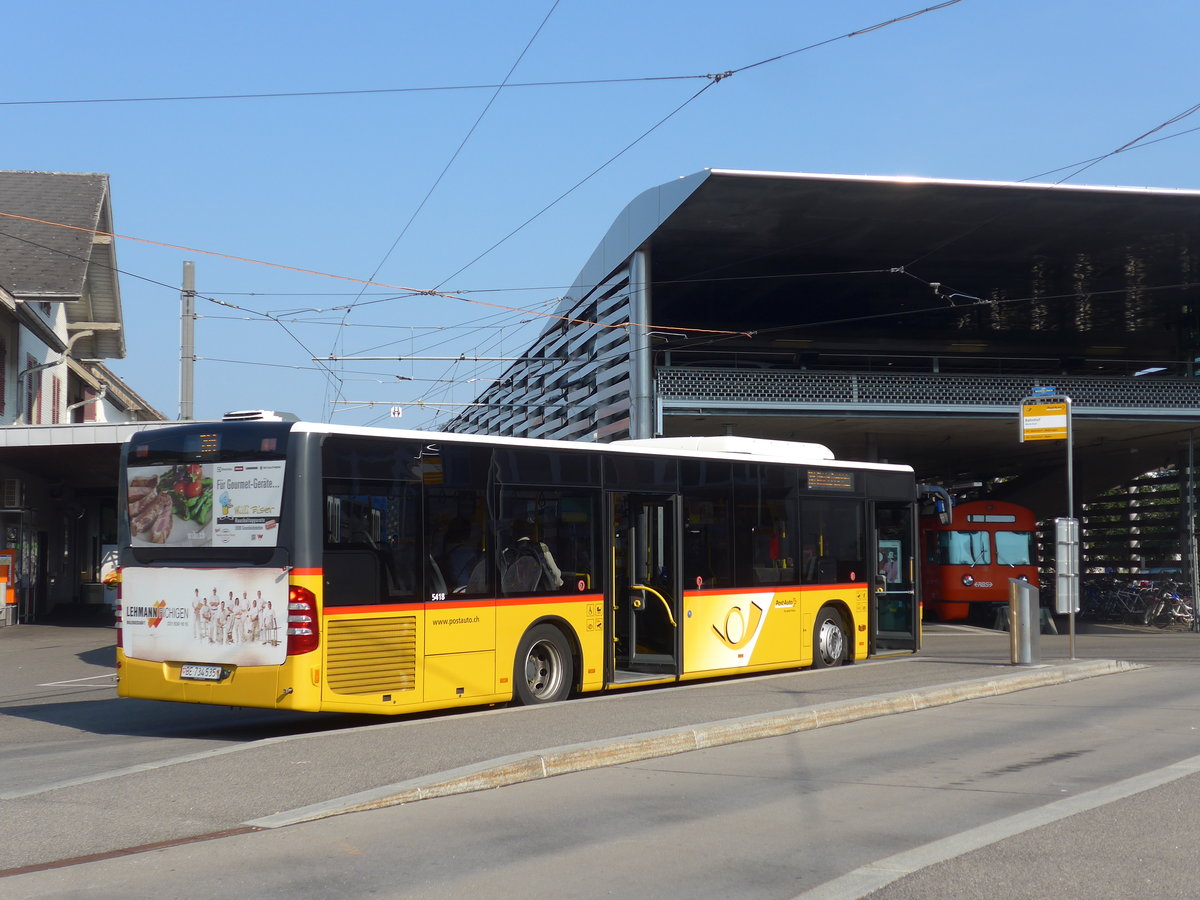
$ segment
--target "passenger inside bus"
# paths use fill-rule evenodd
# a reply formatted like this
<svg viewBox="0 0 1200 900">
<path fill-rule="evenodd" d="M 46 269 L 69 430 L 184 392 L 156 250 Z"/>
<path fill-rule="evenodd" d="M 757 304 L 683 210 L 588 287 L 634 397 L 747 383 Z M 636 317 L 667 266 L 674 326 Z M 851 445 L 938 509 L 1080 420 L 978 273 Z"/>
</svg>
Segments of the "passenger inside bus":
<svg viewBox="0 0 1200 900">
<path fill-rule="evenodd" d="M 501 553 L 501 586 L 504 593 L 515 593 L 550 590 L 555 591 L 563 586 L 562 575 L 548 546 L 535 539 L 533 524 L 526 519 L 517 519 L 512 526 L 512 544 Z"/>
<path fill-rule="evenodd" d="M 470 523 L 460 517 L 452 520 L 447 528 L 443 541 L 443 571 L 447 578 L 450 589 L 456 592 L 466 591 L 480 558 L 472 538 Z"/>
</svg>

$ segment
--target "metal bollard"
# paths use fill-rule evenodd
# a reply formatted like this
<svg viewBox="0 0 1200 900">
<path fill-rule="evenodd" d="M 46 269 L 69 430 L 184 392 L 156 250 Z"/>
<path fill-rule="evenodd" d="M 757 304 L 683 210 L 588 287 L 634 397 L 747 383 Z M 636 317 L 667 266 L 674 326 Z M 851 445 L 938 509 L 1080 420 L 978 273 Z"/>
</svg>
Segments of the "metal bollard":
<svg viewBox="0 0 1200 900">
<path fill-rule="evenodd" d="M 1009 626 L 1011 659 L 1012 665 L 1040 665 L 1040 634 L 1041 624 L 1038 588 L 1028 582 L 1019 579 L 1009 578 Z"/>
</svg>

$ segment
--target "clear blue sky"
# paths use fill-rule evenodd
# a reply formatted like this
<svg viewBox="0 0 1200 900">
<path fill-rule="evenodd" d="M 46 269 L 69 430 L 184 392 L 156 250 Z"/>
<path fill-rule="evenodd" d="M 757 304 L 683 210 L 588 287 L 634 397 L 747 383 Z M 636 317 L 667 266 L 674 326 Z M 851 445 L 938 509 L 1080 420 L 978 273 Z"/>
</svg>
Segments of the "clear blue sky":
<svg viewBox="0 0 1200 900">
<path fill-rule="evenodd" d="M 200 5 L 113 1 L 102 12 L 78 3 L 20 4 L 6 10 L 0 114 L 5 138 L 2 168 L 110 173 L 116 232 L 142 238 L 393 285 L 463 291 L 468 298 L 536 311 L 552 307 L 626 202 L 650 187 L 707 167 L 1016 181 L 1106 154 L 1200 102 L 1200 5 L 1191 0 L 1097 3 L 1092 0 L 968 0 L 862 35 L 796 51 L 930 6 L 934 0 L 660 2 L 646 0 L 518 0 L 502 2 L 210 2 Z M 267 407 L 346 424 L 431 425 L 437 411 L 407 406 L 401 420 L 387 418 L 394 402 L 467 403 L 500 365 L 415 361 L 337 364 L 335 380 L 310 361 L 310 356 L 499 356 L 520 354 L 540 327 L 533 316 L 462 302 L 368 287 L 353 310 L 358 284 L 128 241 L 118 243 L 128 355 L 110 366 L 170 419 L 178 416 L 179 296 L 182 261 L 196 260 L 198 293 L 242 308 L 198 300 L 196 416 L 205 419 L 231 409 Z M 1198 189 L 1199 113 L 1153 135 L 1180 135 L 1102 161 L 1071 182 Z M 16 101 L 341 91 L 680 76 L 722 72 L 791 52 L 786 58 L 742 71 L 687 101 L 709 82 L 694 80 L 252 99 L 13 106 Z M 467 264 L 552 203 L 549 209 L 477 262 Z"/>
</svg>

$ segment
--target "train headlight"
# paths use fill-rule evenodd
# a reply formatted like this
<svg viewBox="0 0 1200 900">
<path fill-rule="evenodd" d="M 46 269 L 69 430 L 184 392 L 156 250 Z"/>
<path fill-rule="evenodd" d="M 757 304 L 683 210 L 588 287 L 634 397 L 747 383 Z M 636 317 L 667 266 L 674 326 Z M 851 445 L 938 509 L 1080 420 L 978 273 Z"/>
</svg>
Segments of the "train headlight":
<svg viewBox="0 0 1200 900">
<path fill-rule="evenodd" d="M 970 574 L 966 574 L 962 576 L 962 584 L 967 587 L 970 587 L 974 585 L 974 578 Z"/>
</svg>

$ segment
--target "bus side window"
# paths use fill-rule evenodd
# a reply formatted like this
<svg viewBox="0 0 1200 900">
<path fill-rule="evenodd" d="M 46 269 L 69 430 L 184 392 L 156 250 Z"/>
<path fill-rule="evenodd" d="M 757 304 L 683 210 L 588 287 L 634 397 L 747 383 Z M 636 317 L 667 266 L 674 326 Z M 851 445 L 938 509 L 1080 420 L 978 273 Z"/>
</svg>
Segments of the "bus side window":
<svg viewBox="0 0 1200 900">
<path fill-rule="evenodd" d="M 506 487 L 501 493 L 498 549 L 495 559 L 501 594 L 577 593 L 593 587 L 598 529 L 596 493 L 586 488 L 542 488 Z"/>
<path fill-rule="evenodd" d="M 836 559 L 829 556 L 823 556 L 815 558 L 814 582 L 820 584 L 826 584 L 835 583 L 838 579 L 838 568 Z"/>
<path fill-rule="evenodd" d="M 797 479 L 794 471 L 782 466 L 750 464 L 733 465 L 734 505 L 736 528 L 734 551 L 736 586 L 781 585 L 796 584 L 800 574 L 797 567 Z"/>
<path fill-rule="evenodd" d="M 337 606 L 378 603 L 382 595 L 382 566 L 378 554 L 369 547 L 344 546 L 326 551 L 324 561 L 324 593 L 326 605 Z"/>
<path fill-rule="evenodd" d="M 734 584 L 732 487 L 733 483 L 732 465 L 724 461 L 688 461 L 682 463 L 680 469 L 681 490 L 683 494 L 683 537 L 684 583 L 689 587 L 708 588 L 729 587 Z"/>
<path fill-rule="evenodd" d="M 803 548 L 812 548 L 816 563 L 812 570 L 806 567 L 805 573 L 814 576 L 811 583 L 866 582 L 871 581 L 872 573 L 866 566 L 864 511 L 863 504 L 856 500 L 805 498 L 801 504 L 801 538 Z"/>
<path fill-rule="evenodd" d="M 425 464 L 430 466 L 431 482 L 424 486 L 423 535 L 426 558 L 424 569 L 426 599 L 456 599 L 491 596 L 488 561 L 494 552 L 489 507 L 488 488 L 492 454 L 483 448 L 439 445 L 426 446 Z"/>
</svg>

